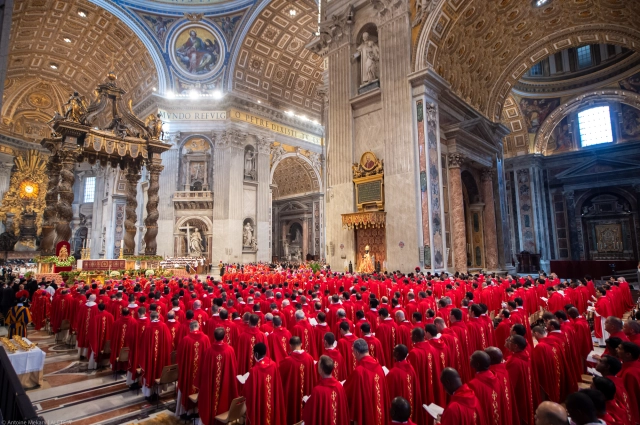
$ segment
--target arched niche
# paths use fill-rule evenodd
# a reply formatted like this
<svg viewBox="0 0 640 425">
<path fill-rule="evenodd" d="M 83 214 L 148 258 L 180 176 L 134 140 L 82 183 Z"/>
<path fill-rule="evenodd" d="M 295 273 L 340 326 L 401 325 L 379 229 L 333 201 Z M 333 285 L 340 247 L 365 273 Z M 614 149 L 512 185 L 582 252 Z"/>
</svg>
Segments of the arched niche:
<svg viewBox="0 0 640 425">
<path fill-rule="evenodd" d="M 255 149 L 253 145 L 247 145 L 244 149 L 244 163 L 244 179 L 247 180 L 253 181 L 257 180 L 257 171 L 256 164 L 257 158 Z"/>
<path fill-rule="evenodd" d="M 179 219 L 174 226 L 174 252 L 177 257 L 183 257 L 194 256 L 190 247 L 190 240 L 196 228 L 200 234 L 202 246 L 203 247 L 202 254 L 204 258 L 210 259 L 211 254 L 212 238 L 212 225 L 211 221 L 208 217 L 196 216 L 192 215 Z"/>
<path fill-rule="evenodd" d="M 243 252 L 253 252 L 257 251 L 257 229 L 253 218 L 248 217 L 243 220 L 242 237 Z"/>
<path fill-rule="evenodd" d="M 183 140 L 180 146 L 179 181 L 179 190 L 186 191 L 211 191 L 212 186 L 213 166 L 212 155 L 213 145 L 210 139 L 203 135 L 191 135 Z"/>
<path fill-rule="evenodd" d="M 365 36 L 370 41 L 371 41 L 378 45 L 378 29 L 375 23 L 368 22 L 361 26 L 358 31 L 355 38 L 356 41 L 353 47 L 352 53 L 356 59 L 353 63 L 352 74 L 355 80 L 354 87 L 358 87 L 358 93 L 370 90 L 370 86 L 374 86 L 377 81 L 378 87 L 379 85 L 378 79 L 364 81 L 365 66 L 363 65 L 366 60 L 360 49 L 363 44 Z M 379 70 L 378 68 L 375 74 L 379 76 Z M 379 49 L 378 51 L 378 59 L 379 57 Z"/>
</svg>

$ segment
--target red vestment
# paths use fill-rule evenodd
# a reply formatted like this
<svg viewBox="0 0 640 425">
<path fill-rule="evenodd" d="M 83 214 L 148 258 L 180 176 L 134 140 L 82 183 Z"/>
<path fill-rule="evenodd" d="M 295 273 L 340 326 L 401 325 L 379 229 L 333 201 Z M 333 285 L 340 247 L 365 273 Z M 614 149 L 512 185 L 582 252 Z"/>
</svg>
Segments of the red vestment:
<svg viewBox="0 0 640 425">
<path fill-rule="evenodd" d="M 580 316 L 573 321 L 573 326 L 575 337 L 575 343 L 577 351 L 580 356 L 581 360 L 585 361 L 585 360 L 588 355 L 593 349 L 593 342 L 589 325 L 587 321 L 584 317 Z"/>
<path fill-rule="evenodd" d="M 506 359 L 510 354 L 506 348 L 505 343 L 506 339 L 510 337 L 511 328 L 513 324 L 510 319 L 507 318 L 502 320 L 495 330 L 495 337 L 496 347 L 500 349 Z"/>
<path fill-rule="evenodd" d="M 36 330 L 39 330 L 45 325 L 47 317 L 49 317 L 51 309 L 51 303 L 49 294 L 47 291 L 38 289 L 34 294 L 32 298 L 32 303 L 30 309 L 32 316 L 32 321 Z"/>
<path fill-rule="evenodd" d="M 357 367 L 348 377 L 344 387 L 349 403 L 349 417 L 359 425 L 386 425 L 389 418 L 389 398 L 387 386 L 384 373 L 380 364 L 375 359 L 370 356 L 366 356 L 357 363 Z"/>
<path fill-rule="evenodd" d="M 269 358 L 265 356 L 252 367 L 249 375 L 243 389 L 243 392 L 246 398 L 247 420 L 247 425 L 260 425 L 264 424 L 277 425 L 286 425 L 286 415 L 283 390 L 280 377 L 278 371 L 278 366 Z"/>
<path fill-rule="evenodd" d="M 484 371 L 482 372 L 476 372 L 475 378 L 471 380 L 468 385 L 473 390 L 484 410 L 484 420 L 486 424 L 497 425 L 512 425 L 513 421 L 510 406 L 510 401 L 507 399 L 504 384 L 492 371 Z"/>
<path fill-rule="evenodd" d="M 310 395 L 313 388 L 317 380 L 317 369 L 314 365 L 314 361 L 310 354 L 304 351 L 294 351 L 277 365 L 282 384 L 285 402 L 287 423 L 292 424 L 299 422 L 302 416 L 303 402 L 303 397 Z"/>
<path fill-rule="evenodd" d="M 413 367 L 416 373 L 421 396 L 424 404 L 437 403 L 436 400 L 440 400 L 439 394 L 445 391 L 439 383 L 440 371 L 436 361 L 432 346 L 426 341 L 415 343 L 408 355 L 407 359 Z M 427 412 L 422 409 L 417 409 L 417 423 L 420 425 L 425 425 L 433 422 Z"/>
<path fill-rule="evenodd" d="M 238 371 L 238 375 L 243 375 L 247 372 L 254 366 L 255 360 L 253 351 L 256 344 L 263 343 L 268 346 L 268 341 L 266 336 L 255 327 L 248 327 L 245 331 L 238 336 L 236 352 L 236 356 Z M 267 356 L 269 356 L 269 351 L 267 347 Z"/>
<path fill-rule="evenodd" d="M 353 343 L 357 339 L 355 335 L 351 334 L 345 334 L 338 342 L 337 348 L 340 353 L 346 364 L 346 372 L 348 377 L 356 367 L 356 359 L 353 353 L 352 347 Z"/>
<path fill-rule="evenodd" d="M 236 379 L 237 371 L 235 353 L 232 347 L 223 342 L 214 341 L 205 352 L 201 366 L 201 372 L 196 377 L 194 385 L 199 390 L 198 401 L 198 408 L 201 421 L 205 425 L 216 425 L 215 415 L 216 416 L 227 411 L 233 399 L 238 397 L 237 378 Z"/>
<path fill-rule="evenodd" d="M 547 337 L 539 340 L 537 345 L 533 348 L 533 357 L 532 364 L 538 377 L 539 384 L 544 395 L 541 395 L 540 400 L 548 400 L 557 403 L 561 402 L 560 394 L 561 394 L 562 366 L 560 349 L 551 341 L 547 341 Z"/>
<path fill-rule="evenodd" d="M 394 363 L 394 368 L 390 370 L 386 377 L 387 384 L 389 392 L 390 401 L 399 396 L 405 398 L 409 403 L 411 407 L 411 416 L 414 421 L 417 421 L 417 415 L 418 409 L 422 409 L 422 398 L 420 394 L 420 388 L 418 384 L 417 376 L 414 369 L 407 360 Z"/>
<path fill-rule="evenodd" d="M 90 351 L 87 356 L 90 357 L 91 353 L 94 353 L 94 358 L 98 361 L 98 356 L 104 351 L 106 342 L 111 340 L 114 320 L 111 314 L 105 310 L 101 312 L 99 311 L 90 319 L 89 328 L 89 343 Z"/>
<path fill-rule="evenodd" d="M 297 336 L 301 338 L 302 344 L 302 349 L 307 352 L 315 358 L 317 358 L 317 353 L 315 341 L 315 336 L 314 331 L 312 326 L 306 318 L 297 322 L 293 328 L 291 332 L 292 336 Z"/>
<path fill-rule="evenodd" d="M 171 348 L 172 338 L 169 329 L 165 323 L 158 321 L 152 321 L 146 328 L 142 335 L 139 346 L 138 365 L 142 370 L 143 383 L 148 388 L 152 388 L 155 383 L 155 380 L 160 378 L 162 373 L 163 368 L 171 363 Z"/>
<path fill-rule="evenodd" d="M 76 317 L 76 323 L 75 327 L 77 335 L 77 348 L 89 348 L 89 324 L 92 317 L 99 312 L 96 302 L 87 302 L 79 308 Z"/>
<path fill-rule="evenodd" d="M 362 336 L 362 338 L 367 344 L 369 348 L 369 354 L 373 357 L 383 366 L 388 366 L 388 362 L 386 358 L 386 353 L 382 344 L 380 340 L 376 337 L 371 334 Z"/>
<path fill-rule="evenodd" d="M 382 346 L 384 357 L 380 356 L 379 360 L 380 364 L 388 368 L 392 368 L 394 363 L 393 354 L 393 350 L 398 343 L 398 336 L 397 325 L 391 317 L 380 321 L 374 336 L 379 340 Z M 380 362 L 380 358 L 384 359 Z"/>
<path fill-rule="evenodd" d="M 440 425 L 485 425 L 483 409 L 480 404 L 480 402 L 473 391 L 467 384 L 463 384 L 451 397 L 449 404 L 445 409 L 441 417 Z"/>
<path fill-rule="evenodd" d="M 278 364 L 287 357 L 290 348 L 289 341 L 291 338 L 291 333 L 284 327 L 281 326 L 274 329 L 274 331 L 267 336 L 267 342 L 269 357 Z"/>
<path fill-rule="evenodd" d="M 334 362 L 334 369 L 332 374 L 334 378 L 341 382 L 341 381 L 346 380 L 347 376 L 346 362 L 344 360 L 340 352 L 337 348 L 332 348 L 330 349 L 325 349 L 322 354 L 327 356 L 331 358 Z"/>
<path fill-rule="evenodd" d="M 171 343 L 172 343 L 171 350 L 172 352 L 177 350 L 177 334 L 180 324 L 175 319 L 172 321 L 167 320 L 165 323 L 166 323 L 170 332 L 172 338 Z"/>
<path fill-rule="evenodd" d="M 456 335 L 459 339 L 462 350 L 462 354 L 464 361 L 465 367 L 458 371 L 463 382 L 467 382 L 472 379 L 472 375 L 469 360 L 473 352 L 473 347 L 471 343 L 471 339 L 469 335 L 468 325 L 461 321 L 453 323 L 450 328 Z"/>
<path fill-rule="evenodd" d="M 70 294 L 55 296 L 52 303 L 51 320 L 51 327 L 53 333 L 58 333 L 63 320 L 68 320 L 72 323 L 72 318 L 71 314 L 72 310 L 73 296 Z"/>
<path fill-rule="evenodd" d="M 485 324 L 481 319 L 477 318 L 470 318 L 467 327 L 469 331 L 469 335 L 471 354 L 478 350 L 482 351 L 489 346 L 488 341 L 488 337 L 486 334 L 486 328 Z"/>
<path fill-rule="evenodd" d="M 603 318 L 605 319 L 612 314 L 612 310 L 610 300 L 605 296 L 601 296 L 596 302 L 594 306 L 597 314 L 594 317 L 594 337 L 601 339 L 603 336 Z"/>
<path fill-rule="evenodd" d="M 640 423 L 640 360 L 634 360 L 636 361 L 623 362 L 621 371 L 617 374 L 622 380 L 630 398 L 629 405 L 631 412 L 631 416 L 635 423 Z"/>
<path fill-rule="evenodd" d="M 303 409 L 302 416 L 305 425 L 324 425 L 328 424 L 335 425 L 349 425 L 348 408 L 347 398 L 344 389 L 338 380 L 332 377 L 330 378 L 321 378 L 318 383 L 313 389 L 310 397 L 307 401 Z"/>
<path fill-rule="evenodd" d="M 512 394 L 517 412 L 521 422 L 527 425 L 534 425 L 535 421 L 534 418 L 535 410 L 539 403 L 539 398 L 535 397 L 539 392 L 534 392 L 535 379 L 533 375 L 529 356 L 526 350 L 518 353 L 513 353 L 506 362 L 506 366 L 514 393 Z"/>
<path fill-rule="evenodd" d="M 609 379 L 616 385 L 616 390 L 615 399 L 619 406 L 623 408 L 627 413 L 628 418 L 629 422 L 632 422 L 631 408 L 630 405 L 631 399 L 625 387 L 624 382 L 621 377 L 615 376 L 610 375 L 605 377 Z"/>
<path fill-rule="evenodd" d="M 128 369 L 128 362 L 120 362 L 116 365 L 116 360 L 119 356 L 122 348 L 127 347 L 130 349 L 130 356 L 135 349 L 137 338 L 137 321 L 132 316 L 128 315 L 126 316 L 122 316 L 114 323 L 112 336 L 111 339 L 111 351 L 110 362 L 114 371 L 120 371 Z"/>
<path fill-rule="evenodd" d="M 515 403 L 515 393 L 510 379 L 509 374 L 506 368 L 506 363 L 502 362 L 502 363 L 490 366 L 490 371 L 494 373 L 502 383 L 505 389 L 504 391 L 507 402 L 508 411 L 505 413 L 512 418 L 512 424 L 517 425 L 520 423 L 517 412 L 517 409 Z"/>
<path fill-rule="evenodd" d="M 193 409 L 195 405 L 189 400 L 189 396 L 197 392 L 197 390 L 194 383 L 198 374 L 201 373 L 201 363 L 205 352 L 210 346 L 209 338 L 205 334 L 198 330 L 196 330 L 187 335 L 179 344 L 177 352 L 177 361 L 179 373 L 178 387 L 181 395 L 181 400 L 176 401 L 181 403 L 185 410 Z"/>
</svg>

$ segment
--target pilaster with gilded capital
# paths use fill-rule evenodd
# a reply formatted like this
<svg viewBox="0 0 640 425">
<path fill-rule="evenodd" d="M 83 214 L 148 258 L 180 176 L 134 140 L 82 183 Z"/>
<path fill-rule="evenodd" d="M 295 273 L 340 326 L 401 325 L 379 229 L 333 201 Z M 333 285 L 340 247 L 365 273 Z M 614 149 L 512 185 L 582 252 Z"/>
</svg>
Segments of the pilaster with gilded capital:
<svg viewBox="0 0 640 425">
<path fill-rule="evenodd" d="M 458 153 L 453 153 L 448 155 L 448 165 L 450 169 L 456 168 L 460 168 L 461 166 L 464 162 L 465 158 L 462 154 Z"/>
</svg>

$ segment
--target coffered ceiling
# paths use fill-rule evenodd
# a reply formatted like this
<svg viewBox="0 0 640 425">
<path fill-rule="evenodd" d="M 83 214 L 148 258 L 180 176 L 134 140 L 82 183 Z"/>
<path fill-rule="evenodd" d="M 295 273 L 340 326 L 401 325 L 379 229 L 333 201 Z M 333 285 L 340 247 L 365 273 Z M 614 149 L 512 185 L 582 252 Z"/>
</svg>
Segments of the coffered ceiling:
<svg viewBox="0 0 640 425">
<path fill-rule="evenodd" d="M 417 69 L 431 66 L 451 83 L 453 90 L 462 98 L 490 119 L 497 121 L 501 119 L 503 106 L 512 88 L 528 68 L 549 55 L 572 46 L 601 43 L 616 44 L 635 50 L 640 49 L 640 2 L 624 0 L 551 0 L 543 7 L 535 7 L 531 0 L 434 0 L 437 4 L 423 28 L 417 47 Z"/>
<path fill-rule="evenodd" d="M 8 67 L 3 100 L 1 131 L 23 138 L 36 140 L 49 133 L 43 123 L 53 115 L 54 110 L 60 111 L 72 91 L 76 91 L 90 99 L 95 86 L 105 80 L 107 71 L 112 65 L 118 76 L 118 85 L 128 91 L 127 95 L 134 100 L 141 99 L 151 92 L 157 84 L 157 74 L 152 60 L 145 47 L 130 28 L 109 12 L 85 0 L 23 0 L 14 2 L 10 41 Z"/>
<path fill-rule="evenodd" d="M 293 1 L 283 0 L 274 0 L 265 7 L 251 25 L 242 43 L 233 71 L 232 80 L 233 90 L 281 109 L 290 109 L 299 114 L 306 113 L 309 117 L 319 118 L 322 108 L 322 101 L 317 92 L 318 87 L 322 81 L 322 58 L 303 47 L 313 38 L 317 28 L 317 5 L 310 1 L 302 0 Z"/>
</svg>

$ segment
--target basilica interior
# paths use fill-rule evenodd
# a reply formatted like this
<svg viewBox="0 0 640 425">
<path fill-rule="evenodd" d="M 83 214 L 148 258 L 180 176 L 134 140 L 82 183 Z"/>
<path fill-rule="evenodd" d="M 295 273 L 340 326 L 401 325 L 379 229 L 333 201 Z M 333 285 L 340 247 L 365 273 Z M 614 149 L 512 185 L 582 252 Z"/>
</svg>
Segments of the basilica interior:
<svg viewBox="0 0 640 425">
<path fill-rule="evenodd" d="M 66 240 L 74 257 L 99 260 L 127 256 L 199 259 L 206 264 L 324 261 L 337 271 L 361 270 L 366 247 L 375 270 L 492 271 L 527 273 L 559 269 L 566 275 L 589 262 L 595 274 L 634 268 L 640 246 L 640 143 L 639 3 L 620 0 L 506 0 L 486 2 L 467 0 L 256 0 L 3 0 L 1 33 L 0 214 L 6 259 L 26 259 L 53 253 L 55 243 Z"/>
<path fill-rule="evenodd" d="M 185 277 L 217 273 L 218 265 L 279 264 L 286 268 L 309 262 L 342 273 L 485 273 L 538 276 L 540 271 L 574 279 L 589 275 L 602 280 L 616 273 L 635 283 L 640 249 L 640 0 L 0 0 L 0 266 L 19 267 L 49 258 L 71 270 L 75 261 L 109 274 L 127 264 L 151 268 L 186 269 Z M 43 332 L 32 337 L 47 354 L 42 387 L 28 394 L 38 415 L 50 423 L 96 424 L 173 423 L 173 392 L 154 407 L 106 368 L 88 372 L 73 348 Z"/>
</svg>

